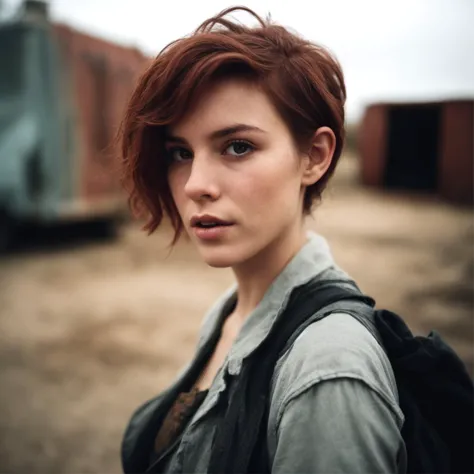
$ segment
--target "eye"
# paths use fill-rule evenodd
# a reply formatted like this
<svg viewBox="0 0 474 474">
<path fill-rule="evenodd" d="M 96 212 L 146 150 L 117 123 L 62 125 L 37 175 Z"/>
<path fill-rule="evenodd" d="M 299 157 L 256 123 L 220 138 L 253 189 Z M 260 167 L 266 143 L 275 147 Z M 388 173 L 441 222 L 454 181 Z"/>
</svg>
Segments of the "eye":
<svg viewBox="0 0 474 474">
<path fill-rule="evenodd" d="M 178 147 L 174 147 L 167 150 L 167 154 L 169 161 L 174 162 L 181 162 L 191 160 L 193 157 L 193 153 L 188 150 L 184 148 Z"/>
<path fill-rule="evenodd" d="M 230 143 L 225 149 L 224 154 L 228 155 L 237 156 L 242 156 L 246 155 L 255 149 L 255 147 L 249 143 L 245 141 L 239 140 L 235 140 Z"/>
</svg>

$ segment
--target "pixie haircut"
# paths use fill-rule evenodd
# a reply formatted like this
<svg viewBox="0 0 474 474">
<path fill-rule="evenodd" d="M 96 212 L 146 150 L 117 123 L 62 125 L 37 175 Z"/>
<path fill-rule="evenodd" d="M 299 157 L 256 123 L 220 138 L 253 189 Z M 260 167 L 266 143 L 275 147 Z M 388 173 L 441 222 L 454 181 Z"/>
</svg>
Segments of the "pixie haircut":
<svg viewBox="0 0 474 474">
<path fill-rule="evenodd" d="M 232 7 L 205 21 L 190 35 L 172 42 L 160 52 L 140 78 L 128 104 L 120 133 L 123 184 L 128 192 L 130 207 L 135 214 L 148 217 L 143 229 L 150 234 L 160 225 L 164 216 L 168 216 L 175 232 L 173 245 L 183 231 L 183 225 L 172 197 L 167 178 L 168 166 L 164 151 L 164 142 L 167 127 L 178 122 L 186 113 L 190 106 L 213 82 L 224 79 L 242 77 L 251 81 L 265 93 L 285 122 L 299 151 L 308 153 L 312 136 L 319 127 L 326 126 L 332 129 L 337 140 L 331 166 L 320 180 L 306 189 L 303 208 L 305 214 L 310 213 L 313 204 L 321 198 L 321 194 L 334 171 L 342 151 L 344 142 L 344 107 L 346 92 L 342 70 L 336 59 L 325 49 L 300 37 L 268 19 L 264 20 L 247 7 Z M 250 27 L 228 18 L 229 14 L 236 11 L 248 11 L 257 21 L 259 25 Z"/>
</svg>

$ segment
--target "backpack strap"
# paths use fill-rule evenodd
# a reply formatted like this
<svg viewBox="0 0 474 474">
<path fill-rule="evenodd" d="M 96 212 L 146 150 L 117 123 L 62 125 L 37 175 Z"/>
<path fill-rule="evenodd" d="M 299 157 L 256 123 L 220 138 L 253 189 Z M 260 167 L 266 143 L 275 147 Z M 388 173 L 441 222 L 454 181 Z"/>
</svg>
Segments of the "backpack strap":
<svg viewBox="0 0 474 474">
<path fill-rule="evenodd" d="M 323 319 L 331 314 L 338 313 L 346 313 L 354 318 L 368 330 L 376 340 L 381 347 L 385 350 L 380 334 L 375 324 L 374 311 L 375 302 L 373 299 L 363 295 L 355 283 L 351 281 L 339 280 L 325 281 L 325 285 L 335 285 L 334 292 L 338 288 L 337 293 L 332 293 L 335 295 L 340 295 L 341 299 L 326 305 L 316 312 L 316 306 L 312 306 L 311 302 L 307 303 L 309 307 L 309 311 L 313 310 L 313 314 L 303 321 L 292 333 L 280 353 L 280 357 L 284 355 L 293 345 L 296 340 L 308 326 Z M 314 282 L 307 283 L 317 292 L 321 291 L 325 291 L 320 284 L 313 286 Z M 322 292 L 315 295 L 318 299 L 326 297 L 326 294 Z M 293 313 L 291 318 L 295 317 Z"/>
<path fill-rule="evenodd" d="M 228 473 L 265 472 L 269 470 L 265 439 L 267 412 L 270 394 L 270 386 L 275 366 L 284 347 L 301 326 L 313 316 L 332 304 L 344 301 L 351 302 L 358 301 L 366 305 L 374 306 L 374 300 L 363 295 L 355 285 L 345 280 L 319 280 L 315 279 L 293 290 L 285 310 L 273 327 L 265 340 L 245 362 L 241 373 L 234 381 L 228 400 L 223 400 L 220 407 L 222 421 L 217 427 L 208 470 L 209 473 Z M 230 374 L 225 375 L 230 378 Z"/>
</svg>

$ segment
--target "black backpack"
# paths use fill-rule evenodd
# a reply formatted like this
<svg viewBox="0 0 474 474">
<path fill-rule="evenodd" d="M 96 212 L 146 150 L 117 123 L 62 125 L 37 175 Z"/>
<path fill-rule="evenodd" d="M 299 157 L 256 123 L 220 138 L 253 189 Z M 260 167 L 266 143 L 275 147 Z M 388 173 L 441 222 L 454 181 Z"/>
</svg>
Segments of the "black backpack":
<svg viewBox="0 0 474 474">
<path fill-rule="evenodd" d="M 373 321 L 377 333 L 377 339 L 381 342 L 392 365 L 399 393 L 399 405 L 406 419 L 401 433 L 407 448 L 407 473 L 473 473 L 473 460 L 474 390 L 472 381 L 462 361 L 438 333 L 433 331 L 426 337 L 413 336 L 401 317 L 387 310 L 374 310 Z M 240 375 L 234 380 L 229 380 L 230 394 L 217 406 L 223 421 L 218 426 L 210 462 L 209 473 L 218 473 L 270 472 L 266 441 L 266 428 L 268 413 L 270 385 L 274 367 L 289 339 L 302 330 L 305 322 L 317 312 L 333 303 L 345 301 L 344 308 L 351 308 L 351 302 L 363 303 L 373 308 L 375 304 L 374 300 L 360 293 L 356 285 L 351 288 L 343 287 L 347 282 L 314 280 L 293 291 L 285 313 L 273 328 L 269 336 L 244 364 Z M 354 308 L 353 316 L 360 320 Z"/>
</svg>

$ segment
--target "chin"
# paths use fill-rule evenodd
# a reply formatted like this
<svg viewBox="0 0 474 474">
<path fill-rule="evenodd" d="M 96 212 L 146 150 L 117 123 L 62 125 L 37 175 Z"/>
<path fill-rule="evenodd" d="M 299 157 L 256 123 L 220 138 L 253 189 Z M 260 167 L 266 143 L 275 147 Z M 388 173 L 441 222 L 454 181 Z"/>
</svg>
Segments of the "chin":
<svg viewBox="0 0 474 474">
<path fill-rule="evenodd" d="M 246 256 L 245 256 L 234 247 L 229 246 L 225 247 L 223 246 L 221 247 L 217 246 L 214 248 L 209 247 L 207 248 L 198 248 L 199 252 L 204 262 L 211 267 L 218 268 L 226 268 L 233 267 L 241 263 L 246 260 Z"/>
<path fill-rule="evenodd" d="M 218 268 L 234 268 L 251 261 L 265 249 L 261 242 L 255 239 L 241 239 L 215 245 L 202 245 L 198 244 L 198 251 L 205 263 L 211 267 Z"/>
<path fill-rule="evenodd" d="M 212 256 L 212 252 L 202 252 L 201 256 L 206 264 L 214 268 L 227 268 L 232 267 L 238 263 L 239 263 L 234 256 L 221 254 L 221 255 L 216 254 Z"/>
</svg>

